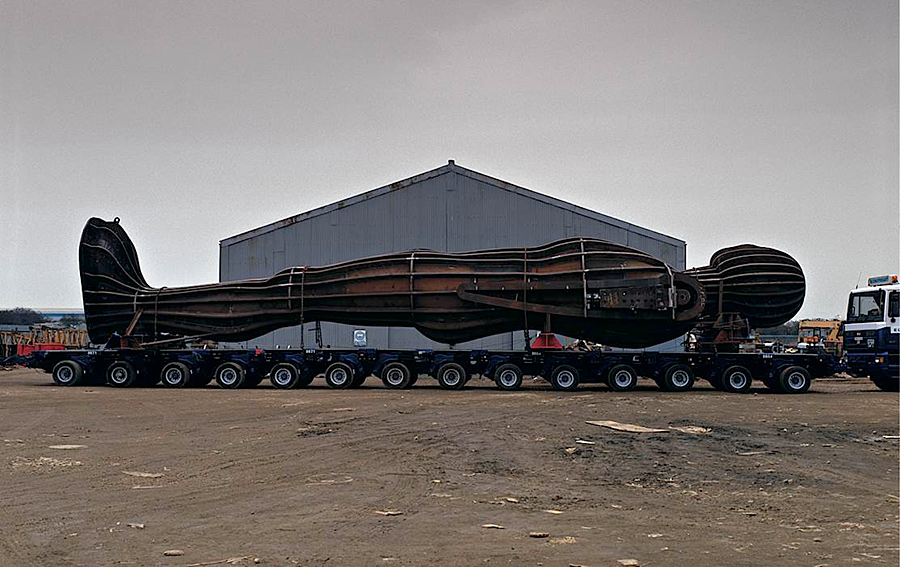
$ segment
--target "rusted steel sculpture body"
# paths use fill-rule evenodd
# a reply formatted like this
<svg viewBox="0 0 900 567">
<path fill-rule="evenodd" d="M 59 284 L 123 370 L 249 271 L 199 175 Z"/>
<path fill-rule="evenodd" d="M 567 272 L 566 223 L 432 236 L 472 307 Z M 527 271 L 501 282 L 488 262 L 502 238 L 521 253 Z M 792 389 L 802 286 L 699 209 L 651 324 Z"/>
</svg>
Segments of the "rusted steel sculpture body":
<svg viewBox="0 0 900 567">
<path fill-rule="evenodd" d="M 453 254 L 424 250 L 382 255 L 323 267 L 297 267 L 284 270 L 271 277 L 176 288 L 153 288 L 143 279 L 134 245 L 118 223 L 91 218 L 83 231 L 79 255 L 86 320 L 92 342 L 105 342 L 113 333 L 142 336 L 154 340 L 175 336 L 224 340 L 246 340 L 279 328 L 318 320 L 359 325 L 414 327 L 431 339 L 452 344 L 514 330 L 551 328 L 554 333 L 620 347 L 644 347 L 676 338 L 725 307 L 736 309 L 756 325 L 787 321 L 799 308 L 805 292 L 803 273 L 793 258 L 776 250 L 746 245 L 719 251 L 710 266 L 682 273 L 647 254 L 618 244 L 587 238 L 566 239 L 538 247 L 498 249 Z"/>
</svg>

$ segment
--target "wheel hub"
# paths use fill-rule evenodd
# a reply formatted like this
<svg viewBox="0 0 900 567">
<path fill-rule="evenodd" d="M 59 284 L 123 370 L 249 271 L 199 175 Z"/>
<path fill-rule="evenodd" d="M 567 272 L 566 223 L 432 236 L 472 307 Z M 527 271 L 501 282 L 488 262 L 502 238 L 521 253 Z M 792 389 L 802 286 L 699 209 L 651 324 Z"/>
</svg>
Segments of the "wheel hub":
<svg viewBox="0 0 900 567">
<path fill-rule="evenodd" d="M 788 378 L 788 385 L 793 389 L 798 389 L 802 388 L 805 382 L 805 378 L 802 374 L 798 373 L 792 373 Z"/>
<path fill-rule="evenodd" d="M 237 378 L 237 372 L 230 368 L 223 370 L 220 374 L 220 381 L 226 385 L 230 385 L 236 382 Z"/>
<path fill-rule="evenodd" d="M 458 384 L 461 378 L 459 372 L 455 370 L 449 370 L 444 373 L 444 379 L 445 383 L 452 386 Z"/>
<path fill-rule="evenodd" d="M 398 385 L 402 383 L 403 379 L 403 373 L 400 369 L 392 368 L 387 372 L 386 377 L 387 382 L 392 385 Z"/>
<path fill-rule="evenodd" d="M 571 386 L 574 382 L 574 376 L 571 372 L 567 371 L 561 371 L 557 376 L 557 382 L 560 386 L 565 387 Z"/>
<path fill-rule="evenodd" d="M 685 387 L 689 382 L 689 377 L 688 373 L 682 370 L 678 370 L 671 375 L 671 381 L 674 386 L 679 387 Z"/>
<path fill-rule="evenodd" d="M 291 372 L 285 369 L 279 369 L 275 374 L 274 378 L 276 382 L 280 385 L 286 385 L 290 382 L 291 378 Z"/>
<path fill-rule="evenodd" d="M 626 387 L 630 385 L 632 381 L 631 376 L 628 372 L 623 370 L 617 373 L 614 378 L 615 383 L 620 387 Z"/>
<path fill-rule="evenodd" d="M 729 379 L 729 383 L 732 388 L 737 389 L 741 389 L 746 386 L 747 380 L 746 375 L 741 372 L 735 372 L 730 375 Z"/>
<path fill-rule="evenodd" d="M 124 383 L 127 378 L 127 371 L 121 367 L 116 367 L 111 373 L 111 380 L 118 384 Z"/>
</svg>

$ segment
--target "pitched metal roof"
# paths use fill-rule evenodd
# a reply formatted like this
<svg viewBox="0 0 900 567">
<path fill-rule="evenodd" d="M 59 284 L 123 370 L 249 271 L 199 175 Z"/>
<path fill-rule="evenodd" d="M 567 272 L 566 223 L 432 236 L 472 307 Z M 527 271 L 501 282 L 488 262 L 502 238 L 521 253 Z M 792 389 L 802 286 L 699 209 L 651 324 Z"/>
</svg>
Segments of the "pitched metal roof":
<svg viewBox="0 0 900 567">
<path fill-rule="evenodd" d="M 581 207 L 565 201 L 497 179 L 458 165 L 451 159 L 448 164 L 396 182 L 320 207 L 244 232 L 220 241 L 220 245 L 227 246 L 297 223 L 381 196 L 387 193 L 413 185 L 420 182 L 452 172 L 534 200 L 644 236 L 678 246 L 686 244 L 683 240 L 676 238 Z"/>
</svg>

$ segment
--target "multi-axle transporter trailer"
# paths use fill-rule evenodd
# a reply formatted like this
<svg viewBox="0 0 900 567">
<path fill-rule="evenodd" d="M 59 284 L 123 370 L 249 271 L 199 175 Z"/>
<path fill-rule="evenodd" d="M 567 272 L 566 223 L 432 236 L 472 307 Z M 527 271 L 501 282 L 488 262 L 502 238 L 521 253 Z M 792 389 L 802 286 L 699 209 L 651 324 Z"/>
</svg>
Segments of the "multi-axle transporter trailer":
<svg viewBox="0 0 900 567">
<path fill-rule="evenodd" d="M 261 350 L 107 348 L 94 350 L 37 351 L 26 360 L 26 365 L 51 373 L 54 382 L 61 386 L 103 382 L 116 387 L 162 384 L 168 387 L 204 386 L 214 380 L 223 388 L 253 387 L 267 378 L 274 387 L 284 389 L 308 386 L 316 376 L 323 375 L 328 387 L 339 389 L 360 386 L 370 375 L 379 378 L 388 389 L 410 388 L 420 376 L 434 377 L 443 389 L 460 390 L 474 374 L 494 381 L 501 390 L 518 390 L 525 375 L 545 378 L 555 390 L 572 391 L 583 383 L 604 383 L 614 391 L 629 391 L 637 386 L 639 376 L 653 379 L 665 391 L 683 391 L 691 388 L 697 378 L 705 379 L 718 389 L 731 392 L 748 392 L 753 381 L 760 381 L 773 390 L 789 393 L 801 393 L 807 391 L 813 378 L 830 375 L 834 370 L 835 357 L 823 354 L 688 352 L 618 352 L 547 350 L 515 351 L 461 350 L 411 350 L 341 349 Z"/>
</svg>

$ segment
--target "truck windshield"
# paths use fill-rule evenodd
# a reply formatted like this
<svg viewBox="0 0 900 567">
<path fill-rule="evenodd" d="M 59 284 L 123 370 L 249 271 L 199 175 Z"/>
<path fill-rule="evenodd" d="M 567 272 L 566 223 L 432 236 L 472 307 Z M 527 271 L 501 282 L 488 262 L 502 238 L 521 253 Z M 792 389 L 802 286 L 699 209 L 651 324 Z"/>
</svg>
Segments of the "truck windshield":
<svg viewBox="0 0 900 567">
<path fill-rule="evenodd" d="M 884 291 L 874 291 L 851 294 L 850 299 L 847 318 L 847 322 L 851 323 L 858 322 L 880 322 L 884 320 L 883 314 L 884 304 Z"/>
</svg>

